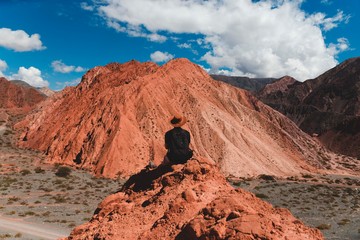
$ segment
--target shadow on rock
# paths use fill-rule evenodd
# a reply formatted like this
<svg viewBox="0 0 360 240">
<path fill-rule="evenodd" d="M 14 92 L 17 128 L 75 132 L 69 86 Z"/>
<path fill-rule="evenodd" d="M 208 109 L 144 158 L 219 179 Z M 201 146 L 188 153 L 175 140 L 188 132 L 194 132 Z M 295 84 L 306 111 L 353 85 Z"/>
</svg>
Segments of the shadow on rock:
<svg viewBox="0 0 360 240">
<path fill-rule="evenodd" d="M 170 165 L 159 165 L 158 167 L 152 170 L 150 170 L 146 168 L 142 170 L 138 173 L 130 177 L 126 183 L 125 181 L 125 183 L 119 192 L 123 192 L 129 189 L 130 189 L 135 192 L 145 191 L 151 189 L 154 181 L 162 176 L 167 173 L 173 171 L 172 166 Z"/>
</svg>

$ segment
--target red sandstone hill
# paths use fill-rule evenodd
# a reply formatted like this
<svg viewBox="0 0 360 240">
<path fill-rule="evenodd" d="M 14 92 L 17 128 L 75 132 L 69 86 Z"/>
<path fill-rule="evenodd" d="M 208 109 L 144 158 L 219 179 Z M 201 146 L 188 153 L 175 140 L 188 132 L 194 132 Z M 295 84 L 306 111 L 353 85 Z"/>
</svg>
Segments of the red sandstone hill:
<svg viewBox="0 0 360 240">
<path fill-rule="evenodd" d="M 185 59 L 175 59 L 160 67 L 153 63 L 141 63 L 134 61 L 123 64 L 114 63 L 101 67 L 95 67 L 86 73 L 77 87 L 66 89 L 47 101 L 41 103 L 37 111 L 16 127 L 25 127 L 19 145 L 44 151 L 49 162 L 65 164 L 87 169 L 96 174 L 108 177 L 128 176 L 140 170 L 151 160 L 158 164 L 162 161 L 165 152 L 163 135 L 171 127 L 167 120 L 175 112 L 184 113 L 189 121 L 184 127 L 190 131 L 192 139 L 192 147 L 195 151 L 195 156 L 203 156 L 217 163 L 226 175 L 243 176 L 251 176 L 260 174 L 291 175 L 309 171 L 315 172 L 326 169 L 338 168 L 339 164 L 334 162 L 330 153 L 326 151 L 315 141 L 284 116 L 259 101 L 248 92 L 214 80 L 200 67 Z M 346 168 L 349 163 L 341 162 Z"/>
<path fill-rule="evenodd" d="M 20 108 L 29 109 L 40 102 L 46 99 L 46 96 L 42 94 L 33 88 L 20 85 L 16 84 L 11 81 L 9 81 L 2 77 L 0 77 L 0 109 L 9 109 Z"/>
<path fill-rule="evenodd" d="M 75 228 L 67 239 L 105 239 L 109 240 L 134 239 L 205 239 L 266 239 L 317 240 L 324 239 L 320 231 L 306 226 L 286 209 L 276 208 L 254 196 L 253 194 L 241 189 L 235 189 L 229 185 L 216 166 L 210 164 L 203 160 L 191 160 L 184 165 L 161 167 L 151 171 L 145 169 L 130 178 L 121 191 L 107 197 L 104 201 L 100 203 L 91 220 L 87 223 Z"/>
<path fill-rule="evenodd" d="M 360 58 L 353 58 L 344 62 L 314 79 L 308 80 L 302 83 L 298 82 L 288 86 L 284 91 L 275 91 L 268 93 L 263 92 L 258 95 L 261 100 L 272 107 L 283 113 L 295 122 L 301 129 L 310 134 L 317 133 L 319 136 L 320 141 L 332 150 L 347 155 L 354 156 L 360 159 L 360 146 L 358 143 L 360 140 Z"/>
</svg>

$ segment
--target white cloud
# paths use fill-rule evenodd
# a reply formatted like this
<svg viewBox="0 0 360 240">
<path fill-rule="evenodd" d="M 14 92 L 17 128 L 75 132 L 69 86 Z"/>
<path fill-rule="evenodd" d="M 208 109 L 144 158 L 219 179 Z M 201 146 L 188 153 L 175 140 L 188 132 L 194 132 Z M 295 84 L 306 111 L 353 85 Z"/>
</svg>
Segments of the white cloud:
<svg viewBox="0 0 360 240">
<path fill-rule="evenodd" d="M 326 15 L 323 13 L 317 13 L 310 16 L 310 21 L 312 21 L 314 25 L 317 25 L 321 27 L 324 31 L 328 31 L 338 26 L 338 24 L 343 22 L 348 23 L 349 19 L 350 19 L 350 15 L 347 15 L 342 12 L 344 11 L 338 11 L 338 12 L 334 17 L 326 18 Z"/>
<path fill-rule="evenodd" d="M 56 82 L 56 85 L 60 88 L 57 90 L 61 90 L 67 86 L 74 86 L 78 85 L 81 81 L 81 78 L 76 78 L 78 79 L 75 79 L 71 81 L 60 82 Z"/>
<path fill-rule="evenodd" d="M 8 67 L 7 63 L 3 60 L 0 59 L 0 71 L 3 71 L 7 69 Z"/>
<path fill-rule="evenodd" d="M 7 63 L 3 60 L 0 59 L 0 77 L 5 77 L 5 74 L 4 76 L 3 71 L 5 71 L 8 67 Z"/>
<path fill-rule="evenodd" d="M 118 32 L 123 32 L 128 34 L 129 36 L 134 37 L 142 37 L 148 39 L 149 41 L 162 43 L 166 41 L 167 39 L 167 37 L 163 35 L 157 34 L 159 33 L 150 32 L 150 33 L 143 30 L 141 27 L 133 25 L 130 25 L 126 27 L 123 26 L 117 22 L 111 19 L 108 19 L 107 24 L 110 27 L 114 29 Z"/>
<path fill-rule="evenodd" d="M 335 57 L 337 52 L 331 44 L 327 46 L 324 41 L 323 31 L 328 31 L 349 20 L 349 16 L 340 11 L 333 18 L 321 13 L 310 15 L 300 9 L 303 0 L 262 0 L 255 2 L 248 0 L 229 0 L 225 1 L 215 0 L 202 1 L 198 0 L 155 0 L 151 1 L 145 0 L 104 0 L 97 9 L 101 16 L 105 18 L 109 26 L 116 28 L 131 35 L 148 38 L 148 34 L 155 34 L 160 32 L 168 37 L 177 34 L 187 34 L 190 38 L 194 33 L 194 40 L 204 49 L 210 49 L 200 58 L 209 64 L 214 72 L 225 67 L 229 71 L 242 73 L 259 77 L 280 77 L 284 75 L 291 75 L 299 80 L 313 78 L 337 64 Z"/>
<path fill-rule="evenodd" d="M 90 5 L 86 2 L 82 2 L 81 1 L 80 6 L 83 10 L 90 11 L 94 11 L 94 9 L 95 7 Z"/>
<path fill-rule="evenodd" d="M 31 36 L 24 31 L 22 30 L 14 30 L 14 31 L 8 28 L 0 28 L 0 46 L 19 52 L 31 51 L 36 50 L 41 50 L 45 49 L 40 39 L 40 35 L 38 34 L 32 34 Z"/>
<path fill-rule="evenodd" d="M 151 60 L 155 62 L 162 63 L 160 62 L 165 62 L 170 60 L 175 57 L 174 56 L 166 52 L 157 51 L 155 52 L 150 55 Z"/>
<path fill-rule="evenodd" d="M 191 44 L 187 43 L 184 43 L 176 45 L 180 48 L 191 49 L 192 45 L 191 47 Z"/>
<path fill-rule="evenodd" d="M 53 68 L 55 72 L 67 73 L 74 72 L 82 72 L 86 71 L 86 69 L 82 67 L 78 66 L 77 67 L 75 66 L 70 65 L 70 66 L 65 64 L 60 60 L 56 60 L 52 62 L 51 65 Z"/>
<path fill-rule="evenodd" d="M 40 70 L 32 66 L 28 68 L 28 69 L 24 67 L 20 67 L 17 74 L 14 74 L 9 77 L 10 80 L 21 80 L 26 82 L 31 85 L 35 87 L 45 87 L 49 85 L 49 82 L 43 79 L 41 75 L 41 71 Z"/>
<path fill-rule="evenodd" d="M 330 0 L 321 0 L 321 3 L 327 5 L 331 5 L 333 2 Z"/>
<path fill-rule="evenodd" d="M 335 55 L 339 54 L 340 53 L 345 51 L 350 50 L 350 44 L 348 40 L 349 39 L 344 38 L 341 38 L 337 39 L 337 44 L 331 43 L 328 50 L 329 50 L 330 54 Z"/>
</svg>

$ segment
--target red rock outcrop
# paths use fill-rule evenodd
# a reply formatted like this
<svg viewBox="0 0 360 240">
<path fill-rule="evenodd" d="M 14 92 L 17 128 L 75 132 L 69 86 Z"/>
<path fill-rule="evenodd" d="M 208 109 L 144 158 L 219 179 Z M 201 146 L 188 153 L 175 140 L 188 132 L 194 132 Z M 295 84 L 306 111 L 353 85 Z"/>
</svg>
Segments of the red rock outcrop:
<svg viewBox="0 0 360 240">
<path fill-rule="evenodd" d="M 288 86 L 285 90 L 273 91 L 268 93 L 264 92 L 258 95 L 260 99 L 275 109 L 283 113 L 295 122 L 301 129 L 310 134 L 314 133 L 319 136 L 320 141 L 331 150 L 343 154 L 356 157 L 360 160 L 360 145 L 358 144 L 360 137 L 360 58 L 353 58 L 344 62 L 333 68 L 316 78 L 308 80 L 302 83 L 298 82 Z"/>
<path fill-rule="evenodd" d="M 29 110 L 34 106 L 40 102 L 46 99 L 46 96 L 40 93 L 36 90 L 34 88 L 30 88 L 18 85 L 13 83 L 2 77 L 0 77 L 0 109 L 10 109 L 21 108 Z"/>
<path fill-rule="evenodd" d="M 281 114 L 259 101 L 248 92 L 214 80 L 200 67 L 185 59 L 175 59 L 160 67 L 153 63 L 141 63 L 134 61 L 123 64 L 112 63 L 103 67 L 96 67 L 87 72 L 78 86 L 66 89 L 40 105 L 37 112 L 16 126 L 26 127 L 19 144 L 24 147 L 42 150 L 47 153 L 49 162 L 65 164 L 87 169 L 96 174 L 108 177 L 128 176 L 140 170 L 151 161 L 160 164 L 166 152 L 164 146 L 163 134 L 171 128 L 168 119 L 175 112 L 184 113 L 189 121 L 184 127 L 189 130 L 192 138 L 191 146 L 195 151 L 195 156 L 203 156 L 219 164 L 224 174 L 238 176 L 251 176 L 260 174 L 291 175 L 328 168 L 332 168 L 331 156 L 313 139 L 302 131 L 291 121 Z"/>
<path fill-rule="evenodd" d="M 205 160 L 192 159 L 184 165 L 162 166 L 154 170 L 144 170 L 130 178 L 121 191 L 109 196 L 99 205 L 90 221 L 74 229 L 68 239 L 114 239 L 118 240 L 125 239 L 213 239 L 264 239 L 319 240 L 324 238 L 320 231 L 306 226 L 286 209 L 275 208 L 246 191 L 241 189 L 235 189 L 229 185 L 216 166 Z"/>
</svg>

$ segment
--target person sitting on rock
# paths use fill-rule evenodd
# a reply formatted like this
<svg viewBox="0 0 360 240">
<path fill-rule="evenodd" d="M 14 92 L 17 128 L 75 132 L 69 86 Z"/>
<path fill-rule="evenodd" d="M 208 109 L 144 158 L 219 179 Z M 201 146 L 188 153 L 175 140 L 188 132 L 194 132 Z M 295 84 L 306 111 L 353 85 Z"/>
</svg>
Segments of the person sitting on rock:
<svg viewBox="0 0 360 240">
<path fill-rule="evenodd" d="M 188 120 L 184 116 L 176 115 L 171 118 L 170 123 L 174 128 L 170 130 L 165 133 L 165 148 L 168 150 L 163 163 L 178 164 L 182 164 L 187 162 L 193 155 L 193 150 L 191 150 L 189 146 L 190 142 L 190 134 L 188 131 L 181 128 L 186 122 Z"/>
</svg>

